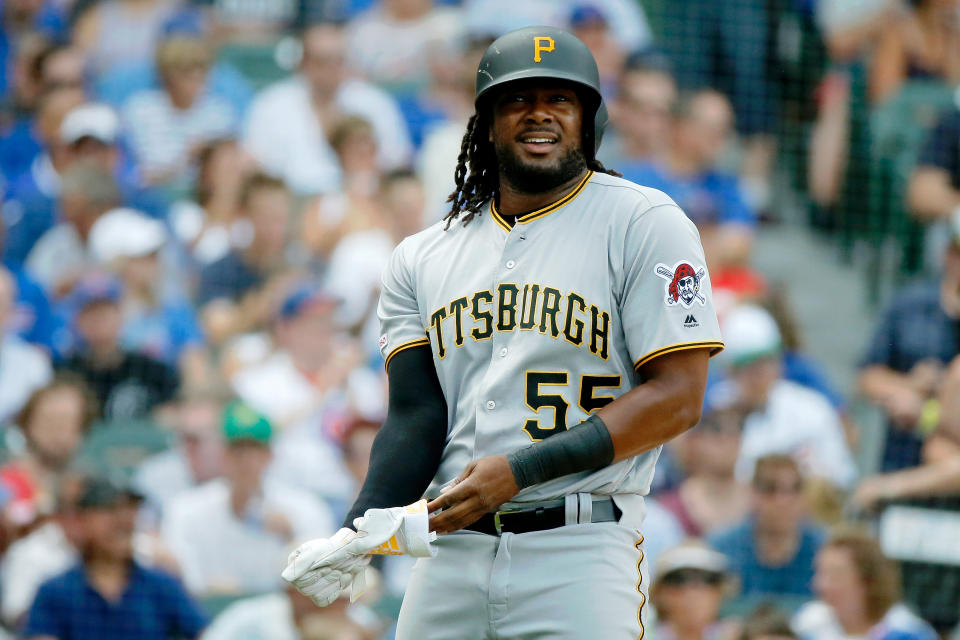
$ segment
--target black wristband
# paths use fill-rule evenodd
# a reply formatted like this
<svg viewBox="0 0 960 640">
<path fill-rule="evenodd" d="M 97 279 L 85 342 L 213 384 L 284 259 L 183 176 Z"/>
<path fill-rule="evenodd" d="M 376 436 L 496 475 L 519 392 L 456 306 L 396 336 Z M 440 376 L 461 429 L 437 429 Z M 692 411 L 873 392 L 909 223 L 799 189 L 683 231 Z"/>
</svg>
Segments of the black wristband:
<svg viewBox="0 0 960 640">
<path fill-rule="evenodd" d="M 572 473 L 595 470 L 607 466 L 613 461 L 614 453 L 613 444 L 609 431 L 602 420 L 595 413 L 581 424 L 562 433 L 507 454 L 507 458 L 517 484 L 521 489 Z"/>
</svg>

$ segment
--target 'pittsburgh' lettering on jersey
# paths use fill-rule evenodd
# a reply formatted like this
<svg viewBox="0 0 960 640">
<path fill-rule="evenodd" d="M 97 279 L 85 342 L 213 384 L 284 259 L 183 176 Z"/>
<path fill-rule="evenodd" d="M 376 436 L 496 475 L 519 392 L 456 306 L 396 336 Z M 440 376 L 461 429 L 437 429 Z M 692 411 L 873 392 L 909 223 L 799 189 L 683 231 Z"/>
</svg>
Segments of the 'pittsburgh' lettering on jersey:
<svg viewBox="0 0 960 640">
<path fill-rule="evenodd" d="M 592 304 L 588 305 L 584 297 L 573 291 L 564 293 L 555 288 L 534 283 L 520 285 L 513 283 L 499 283 L 494 293 L 489 290 L 476 292 L 469 297 L 460 297 L 430 313 L 429 334 L 432 330 L 438 357 L 444 358 L 451 343 L 451 323 L 452 325 L 452 346 L 461 347 L 468 336 L 475 341 L 490 339 L 495 332 L 504 333 L 519 330 L 535 331 L 558 339 L 562 336 L 566 341 L 578 347 L 585 345 L 593 355 L 605 360 L 609 357 L 610 313 Z M 463 326 L 467 313 L 473 320 L 469 327 Z"/>
</svg>

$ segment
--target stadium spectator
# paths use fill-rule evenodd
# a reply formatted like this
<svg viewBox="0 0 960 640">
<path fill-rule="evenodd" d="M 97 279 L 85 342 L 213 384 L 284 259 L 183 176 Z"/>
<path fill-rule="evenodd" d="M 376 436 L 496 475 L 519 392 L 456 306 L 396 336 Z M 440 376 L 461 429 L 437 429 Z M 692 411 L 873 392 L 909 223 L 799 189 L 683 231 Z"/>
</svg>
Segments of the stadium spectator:
<svg viewBox="0 0 960 640">
<path fill-rule="evenodd" d="M 44 233 L 30 251 L 25 264 L 28 272 L 55 298 L 61 298 L 69 293 L 77 279 L 87 270 L 95 266 L 97 261 L 89 246 L 89 235 L 99 216 L 121 204 L 121 196 L 115 180 L 111 174 L 100 166 L 87 162 L 74 164 L 63 176 L 60 188 L 60 212 L 62 220 Z"/>
<path fill-rule="evenodd" d="M 862 393 L 885 411 L 887 427 L 880 471 L 894 471 L 919 464 L 924 435 L 935 425 L 922 420 L 925 406 L 935 399 L 938 387 L 944 379 L 944 371 L 960 354 L 960 222 L 958 222 L 943 258 L 943 269 L 940 279 L 912 285 L 896 294 L 877 325 L 861 364 L 859 386 Z"/>
<path fill-rule="evenodd" d="M 57 126 L 57 138 L 47 144 L 48 150 L 34 159 L 29 173 L 23 175 L 16 181 L 7 206 L 7 215 L 13 217 L 8 260 L 29 250 L 40 235 L 54 224 L 57 217 L 57 200 L 61 187 L 61 177 L 66 170 L 77 163 L 86 162 L 110 172 L 115 179 L 123 201 L 156 215 L 164 213 L 165 203 L 162 197 L 153 190 L 140 188 L 134 168 L 121 150 L 119 119 L 111 107 L 100 103 L 76 104 L 76 98 L 64 98 L 70 109 L 61 120 L 56 120 L 56 111 L 51 112 L 49 126 Z M 76 89 L 63 89 L 56 92 L 66 96 L 76 95 Z"/>
<path fill-rule="evenodd" d="M 36 63 L 49 43 L 48 37 L 36 32 L 27 32 L 17 43 L 15 53 L 13 57 L 13 67 L 9 72 L 12 78 L 12 84 L 8 98 L 10 104 L 20 111 L 30 113 L 36 106 L 37 102 L 42 95 L 43 89 Z"/>
<path fill-rule="evenodd" d="M 40 32 L 50 39 L 56 39 L 63 34 L 67 27 L 62 5 L 51 0 L 11 0 L 4 3 L 0 10 L 0 95 L 9 96 L 14 83 L 11 71 L 23 40 L 32 32 Z"/>
<path fill-rule="evenodd" d="M 729 619 L 720 619 L 720 609 L 723 602 L 731 593 L 733 588 L 726 558 L 698 542 L 691 541 L 664 552 L 657 563 L 650 591 L 651 601 L 657 613 L 657 623 L 652 635 L 659 640 L 734 640 L 738 631 L 738 623 Z"/>
<path fill-rule="evenodd" d="M 709 0 L 692 0 L 682 3 L 665 3 L 662 18 L 670 25 L 669 35 L 661 40 L 666 52 L 674 62 L 679 85 L 686 90 L 702 87 L 711 87 L 728 97 L 733 109 L 737 129 L 742 138 L 742 157 L 740 172 L 747 200 L 752 208 L 762 210 L 768 205 L 769 191 L 768 182 L 775 158 L 776 141 L 773 137 L 777 113 L 776 88 L 773 83 L 770 44 L 774 39 L 770 29 L 775 28 L 774 12 L 781 12 L 761 0 L 736 0 L 720 3 Z"/>
<path fill-rule="evenodd" d="M 237 45 L 241 47 L 257 47 L 276 43 L 284 32 L 296 26 L 309 10 L 309 5 L 317 5 L 330 4 L 322 0 L 318 2 L 303 2 L 295 0 L 282 0 L 266 3 L 259 0 L 202 0 L 199 4 L 209 5 L 210 35 L 218 45 Z"/>
<path fill-rule="evenodd" d="M 365 78 L 398 94 L 423 90 L 428 85 L 429 71 L 428 59 L 438 51 L 447 51 L 454 40 L 462 36 L 463 26 L 461 13 L 457 8 L 437 6 L 434 0 L 384 0 L 350 22 L 347 33 L 346 48 L 349 66 Z"/>
<path fill-rule="evenodd" d="M 303 55 L 299 73 L 269 87 L 258 95 L 251 106 L 244 129 L 243 146 L 270 173 L 281 178 L 297 194 L 314 194 L 335 191 L 341 187 L 341 170 L 325 136 L 344 115 L 359 115 L 373 126 L 376 136 L 380 168 L 389 170 L 406 164 L 410 159 L 411 145 L 406 125 L 394 100 L 381 89 L 362 80 L 348 78 L 344 64 L 345 39 L 342 27 L 331 24 L 319 24 L 307 28 L 302 37 Z M 398 42 L 391 42 L 391 56 L 399 55 Z M 369 41 L 363 47 L 375 47 L 379 42 Z"/>
<path fill-rule="evenodd" d="M 792 625 L 801 640 L 845 640 L 856 636 L 880 640 L 935 640 L 939 637 L 928 624 L 914 614 L 900 600 L 899 573 L 895 564 L 884 555 L 876 541 L 864 534 L 852 532 L 840 532 L 832 537 L 818 552 L 816 559 L 815 589 L 819 599 L 803 606 L 794 617 Z"/>
<path fill-rule="evenodd" d="M 45 84 L 42 75 L 41 66 L 43 58 L 51 45 L 45 37 L 39 34 L 32 33 L 19 46 L 13 71 L 15 79 L 15 94 L 10 97 L 4 115 L 5 122 L 0 127 L 0 170 L 6 176 L 15 177 L 29 170 L 31 161 L 42 149 L 42 144 L 33 125 L 33 119 L 39 104 L 52 87 Z"/>
<path fill-rule="evenodd" d="M 706 256 L 713 272 L 718 275 L 726 268 L 748 265 L 754 237 L 755 213 L 747 203 L 736 176 L 725 173 L 716 168 L 720 156 L 729 145 L 734 117 L 729 102 L 724 95 L 712 90 L 700 90 L 679 97 L 675 104 L 670 149 L 663 160 L 625 167 L 624 177 L 637 183 L 662 190 L 673 198 L 700 230 Z"/>
<path fill-rule="evenodd" d="M 183 286 L 179 283 L 174 262 L 177 255 L 168 251 L 168 235 L 164 224 L 132 209 L 120 208 L 106 213 L 95 223 L 90 236 L 90 245 L 97 258 L 119 277 L 122 287 L 121 308 L 123 312 L 122 346 L 126 349 L 144 354 L 180 371 L 186 385 L 205 377 L 206 361 L 203 335 Z"/>
<path fill-rule="evenodd" d="M 738 640 L 797 640 L 797 637 L 791 629 L 789 619 L 785 614 L 778 610 L 772 605 L 760 605 L 744 618 L 742 632 Z"/>
<path fill-rule="evenodd" d="M 6 261 L 0 261 L 14 279 L 16 294 L 15 307 L 9 314 L 7 328 L 14 331 L 24 340 L 42 347 L 49 352 L 56 352 L 56 339 L 60 325 L 60 319 L 56 317 L 46 293 L 38 283 L 28 275 L 23 267 Z M 4 230 L 0 219 L 0 255 L 2 253 Z"/>
<path fill-rule="evenodd" d="M 159 43 L 156 53 L 156 68 L 163 88 L 144 90 L 131 96 L 122 107 L 122 117 L 131 147 L 146 184 L 161 184 L 182 189 L 186 188 L 187 172 L 195 159 L 196 152 L 205 143 L 234 133 L 238 125 L 238 115 L 227 99 L 204 91 L 212 61 L 208 45 L 200 36 L 174 33 Z"/>
<path fill-rule="evenodd" d="M 921 452 L 921 461 L 918 466 L 862 478 L 851 498 L 852 505 L 864 511 L 868 511 L 885 503 L 907 499 L 957 495 L 960 491 L 960 417 L 960 358 L 955 358 L 944 373 L 936 394 L 930 401 L 926 419 L 930 424 L 924 425 L 924 429 L 934 429 L 924 440 Z"/>
<path fill-rule="evenodd" d="M 52 514 L 55 510 L 58 490 L 64 475 L 79 449 L 96 413 L 96 402 L 82 381 L 73 376 L 61 375 L 33 392 L 19 413 L 17 423 L 23 446 L 10 452 L 11 459 L 0 468 L 0 485 L 9 496 L 3 512 L 5 520 L 21 527 L 33 524 L 38 519 Z"/>
<path fill-rule="evenodd" d="M 82 51 L 74 45 L 62 43 L 52 43 L 44 50 L 36 61 L 36 70 L 42 92 L 46 92 L 60 88 L 85 88 L 88 80 L 86 61 Z"/>
<path fill-rule="evenodd" d="M 173 15 L 177 3 L 166 0 L 108 0 L 91 4 L 78 19 L 73 29 L 75 42 L 83 51 L 93 72 L 102 75 L 111 67 L 118 64 L 149 60 L 153 55 L 161 36 L 164 23 Z"/>
<path fill-rule="evenodd" d="M 61 477 L 56 497 L 56 511 L 25 535 L 15 540 L 5 551 L 0 569 L 0 616 L 6 628 L 17 629 L 22 627 L 27 613 L 41 584 L 76 565 L 78 558 L 77 544 L 83 534 L 74 506 L 80 488 L 77 475 L 68 473 Z"/>
<path fill-rule="evenodd" d="M 120 343 L 123 320 L 121 307 L 122 285 L 108 274 L 92 273 L 85 276 L 76 286 L 68 302 L 75 313 L 73 320 L 77 336 L 77 347 L 73 353 L 62 365 L 63 369 L 77 374 L 87 383 L 98 399 L 100 414 L 108 421 L 147 417 L 155 407 L 170 400 L 180 384 L 176 370 L 144 354 L 125 350 Z"/>
<path fill-rule="evenodd" d="M 606 12 L 600 8 L 589 4 L 582 4 L 574 7 L 569 16 L 568 24 L 571 32 L 587 45 L 597 62 L 600 75 L 601 92 L 607 100 L 612 97 L 625 60 L 625 50 L 617 39 Z"/>
<path fill-rule="evenodd" d="M 839 416 L 827 398 L 813 390 L 782 378 L 782 342 L 778 328 L 770 315 L 758 306 L 742 305 L 729 312 L 723 323 L 729 379 L 712 385 L 708 392 L 717 406 L 735 406 L 745 413 L 740 453 L 737 463 L 737 476 L 745 481 L 752 477 L 754 463 L 762 456 L 773 453 L 789 454 L 797 459 L 807 475 L 835 488 L 846 489 L 855 481 L 856 469 L 846 442 L 843 426 Z"/>
<path fill-rule="evenodd" d="M 223 410 L 229 397 L 226 392 L 215 389 L 184 390 L 178 399 L 173 411 L 171 428 L 177 436 L 176 445 L 170 449 L 156 454 L 141 462 L 134 476 L 134 483 L 145 499 L 145 507 L 156 516 L 158 525 L 162 518 L 164 509 L 173 498 L 187 490 L 197 487 L 222 475 L 224 462 L 224 440 L 222 430 Z"/>
<path fill-rule="evenodd" d="M 393 249 L 405 238 L 422 230 L 426 205 L 424 187 L 412 171 L 398 170 L 383 177 L 378 195 L 379 208 L 375 212 L 371 227 L 346 234 L 339 242 L 330 257 L 327 272 L 326 283 L 331 292 L 343 301 L 338 313 L 339 324 L 365 336 L 367 344 L 372 344 L 379 337 L 378 326 L 369 326 L 374 315 L 380 288 L 380 275 L 387 264 Z"/>
<path fill-rule="evenodd" d="M 231 605 L 220 614 L 205 633 L 204 640 L 234 640 L 241 637 L 247 640 L 299 639 L 372 640 L 383 637 L 383 624 L 374 611 L 361 602 L 350 604 L 346 598 L 342 597 L 330 605 L 321 609 L 291 586 L 283 593 L 274 593 L 242 600 Z"/>
<path fill-rule="evenodd" d="M 222 416 L 222 430 L 227 443 L 223 478 L 214 480 L 173 497 L 164 513 L 163 536 L 180 565 L 187 587 L 195 594 L 232 593 L 259 593 L 278 589 L 282 583 L 276 568 L 283 563 L 292 542 L 318 535 L 331 535 L 334 531 L 333 517 L 325 506 L 309 493 L 263 478 L 270 461 L 273 428 L 268 418 L 240 402 L 227 405 Z"/>
<path fill-rule="evenodd" d="M 632 55 L 626 61 L 624 70 L 619 77 L 616 95 L 609 105 L 613 131 L 605 133 L 603 146 L 599 152 L 607 164 L 628 175 L 637 170 L 633 165 L 638 164 L 642 167 L 652 162 L 661 161 L 669 148 L 672 129 L 672 114 L 677 95 L 677 89 L 670 62 L 662 53 L 651 51 Z"/>
<path fill-rule="evenodd" d="M 547 25 L 567 29 L 572 12 L 579 7 L 588 7 L 600 11 L 612 28 L 621 47 L 628 51 L 641 50 L 652 45 L 653 35 L 642 5 L 630 0 L 525 0 L 522 4 L 510 0 L 464 0 L 464 19 L 471 36 L 497 37 L 511 30 L 532 25 Z"/>
<path fill-rule="evenodd" d="M 960 106 L 944 113 L 930 131 L 909 179 L 907 195 L 907 204 L 914 218 L 928 225 L 927 243 L 928 261 L 936 270 L 949 239 L 960 227 L 960 156 L 955 152 L 960 142 Z"/>
<path fill-rule="evenodd" d="M 734 473 L 740 447 L 740 433 L 742 417 L 737 411 L 717 410 L 707 412 L 696 427 L 683 435 L 688 455 L 686 462 L 687 478 L 674 490 L 658 496 L 661 505 L 669 509 L 682 525 L 686 534 L 691 537 L 702 537 L 734 525 L 746 515 L 750 505 L 750 492 L 747 485 L 738 481 Z"/>
<path fill-rule="evenodd" d="M 76 503 L 81 563 L 44 583 L 40 588 L 30 609 L 22 637 L 31 640 L 74 638 L 78 640 L 165 640 L 170 637 L 198 638 L 206 624 L 205 617 L 175 578 L 161 571 L 143 566 L 133 556 L 133 539 L 139 496 L 118 482 L 94 475 L 85 480 Z"/>
<path fill-rule="evenodd" d="M 336 192 L 319 196 L 314 204 L 306 211 L 302 221 L 302 235 L 305 246 L 310 251 L 315 262 L 322 264 L 328 260 L 334 247 L 349 233 L 369 230 L 378 226 L 380 216 L 378 210 L 381 205 L 379 198 L 381 175 L 376 159 L 377 145 L 371 124 L 358 116 L 347 116 L 336 124 L 330 133 L 329 142 L 337 157 L 343 173 L 342 188 Z"/>
<path fill-rule="evenodd" d="M 429 130 L 420 131 L 420 150 L 415 166 L 426 191 L 428 207 L 428 222 L 440 221 L 449 210 L 448 196 L 455 190 L 454 176 L 449 167 L 455 166 L 461 149 L 462 136 L 469 119 L 474 113 L 474 90 L 476 78 L 476 68 L 483 53 L 493 40 L 487 36 L 471 37 L 456 54 L 450 53 L 450 60 L 434 60 L 434 78 L 429 94 L 419 102 L 419 108 L 429 114 L 432 110 L 438 119 L 432 121 Z M 411 119 L 410 109 L 405 109 L 406 118 Z M 411 127 L 415 132 L 418 126 L 411 123 Z M 401 104 L 410 104 L 408 100 Z M 439 119 L 441 112 L 444 119 Z"/>
<path fill-rule="evenodd" d="M 198 153 L 196 178 L 190 200 L 180 200 L 171 207 L 170 222 L 178 241 L 185 247 L 189 267 L 199 269 L 224 257 L 241 239 L 244 232 L 243 225 L 239 221 L 240 197 L 243 186 L 252 169 L 249 159 L 241 150 L 236 140 L 231 137 L 212 141 L 202 147 Z"/>
<path fill-rule="evenodd" d="M 912 79 L 938 78 L 952 85 L 960 83 L 960 17 L 957 13 L 958 3 L 954 0 L 912 0 L 899 15 L 894 16 L 881 28 L 872 56 L 869 82 L 870 96 L 873 102 L 877 104 L 896 94 L 903 84 Z"/>
<path fill-rule="evenodd" d="M 52 378 L 52 369 L 48 354 L 36 346 L 26 343 L 14 333 L 6 328 L 13 312 L 16 298 L 16 284 L 10 272 L 0 266 L 0 347 L 0 424 L 8 422 L 25 404 L 35 390 L 45 385 Z"/>
<path fill-rule="evenodd" d="M 8 183 L 4 197 L 3 216 L 6 229 L 6 245 L 4 249 L 4 262 L 22 264 L 38 239 L 55 223 L 55 204 L 60 192 L 61 175 L 66 171 L 72 159 L 68 145 L 62 142 L 60 128 L 66 115 L 85 100 L 82 90 L 77 88 L 55 89 L 44 95 L 40 101 L 33 117 L 27 119 L 28 137 L 36 143 L 30 143 L 14 131 L 4 142 L 4 147 L 20 151 L 29 145 L 28 158 L 23 159 L 27 165 L 17 172 L 20 159 L 8 160 L 14 166 L 10 172 L 5 174 Z"/>
<path fill-rule="evenodd" d="M 350 342 L 338 338 L 334 318 L 341 301 L 332 292 L 304 282 L 289 291 L 278 311 L 275 326 L 275 351 L 263 362 L 240 371 L 231 381 L 238 395 L 255 408 L 267 414 L 280 429 L 311 419 L 329 403 L 335 391 L 349 391 L 350 378 L 369 384 L 368 378 L 357 372 L 358 354 Z M 382 398 L 365 398 L 366 406 L 382 407 Z M 371 395 L 368 387 L 363 395 Z"/>
<path fill-rule="evenodd" d="M 212 343 L 219 344 L 227 337 L 234 334 L 265 327 L 271 315 L 278 296 L 296 275 L 291 275 L 292 257 L 287 251 L 292 215 L 292 206 L 290 194 L 281 181 L 257 172 L 245 181 L 240 196 L 240 215 L 249 226 L 250 232 L 245 246 L 234 248 L 222 258 L 204 267 L 201 272 L 197 295 L 197 301 L 205 328 Z"/>
<path fill-rule="evenodd" d="M 826 537 L 822 531 L 807 520 L 804 493 L 805 487 L 804 478 L 796 461 L 788 455 L 772 454 L 759 459 L 756 464 L 752 485 L 752 505 L 750 515 L 735 527 L 711 536 L 708 540 L 712 547 L 730 558 L 731 572 L 739 578 L 742 596 L 750 598 L 764 597 L 807 596 L 812 595 L 813 559 Z"/>
</svg>

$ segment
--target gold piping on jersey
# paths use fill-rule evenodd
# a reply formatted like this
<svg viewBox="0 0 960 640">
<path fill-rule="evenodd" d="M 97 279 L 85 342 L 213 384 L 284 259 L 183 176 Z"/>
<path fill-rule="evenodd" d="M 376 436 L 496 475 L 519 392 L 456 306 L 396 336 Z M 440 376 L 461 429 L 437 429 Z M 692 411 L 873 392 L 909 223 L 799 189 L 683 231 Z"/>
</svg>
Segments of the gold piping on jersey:
<svg viewBox="0 0 960 640">
<path fill-rule="evenodd" d="M 642 534 L 639 539 L 634 545 L 640 555 L 637 561 L 637 569 L 638 579 L 636 585 L 636 589 L 640 597 L 640 604 L 637 611 L 637 621 L 640 627 L 640 633 L 637 640 L 642 640 L 645 634 L 642 616 L 643 608 L 646 603 L 646 599 L 641 588 L 643 578 L 642 575 L 641 565 L 645 555 L 642 546 L 644 539 Z"/>
<path fill-rule="evenodd" d="M 701 342 L 680 343 L 663 347 L 652 352 L 637 361 L 634 365 L 634 371 L 638 370 L 642 365 L 655 358 L 672 352 L 700 348 L 711 347 L 710 357 L 712 357 L 724 349 L 724 343 L 717 341 L 699 341 Z"/>
<path fill-rule="evenodd" d="M 545 216 L 552 212 L 561 208 L 570 202 L 578 196 L 594 174 L 594 171 L 590 170 L 584 177 L 570 192 L 560 199 L 542 208 L 515 218 L 517 224 L 526 224 L 534 220 Z M 489 207 L 492 218 L 505 230 L 508 232 L 513 228 L 508 224 L 497 210 L 492 198 Z"/>
<path fill-rule="evenodd" d="M 413 347 L 428 345 L 430 344 L 429 338 L 425 337 L 423 338 L 414 340 L 400 345 L 393 350 L 385 359 L 385 370 L 387 370 L 391 359 L 400 352 Z"/>
</svg>

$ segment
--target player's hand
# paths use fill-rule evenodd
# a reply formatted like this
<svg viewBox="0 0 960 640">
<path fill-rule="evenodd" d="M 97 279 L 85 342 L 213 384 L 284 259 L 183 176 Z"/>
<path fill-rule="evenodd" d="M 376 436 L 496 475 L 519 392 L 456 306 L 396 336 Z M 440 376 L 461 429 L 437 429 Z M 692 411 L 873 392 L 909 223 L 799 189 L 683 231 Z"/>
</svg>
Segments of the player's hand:
<svg viewBox="0 0 960 640">
<path fill-rule="evenodd" d="M 519 489 L 506 456 L 497 455 L 484 457 L 468 464 L 465 470 L 443 494 L 429 503 L 427 507 L 430 513 L 443 509 L 440 513 L 434 514 L 430 519 L 430 530 L 439 533 L 449 533 L 463 528 L 473 523 L 483 515 L 493 511 L 518 493 Z"/>
<path fill-rule="evenodd" d="M 369 556 L 355 553 L 352 548 L 352 544 L 357 538 L 356 532 L 347 528 L 341 528 L 332 538 L 322 538 L 306 542 L 290 554 L 287 565 L 281 575 L 301 593 L 309 598 L 318 606 L 325 606 L 336 600 L 344 590 L 350 588 L 354 581 L 362 574 L 370 560 Z"/>
</svg>

